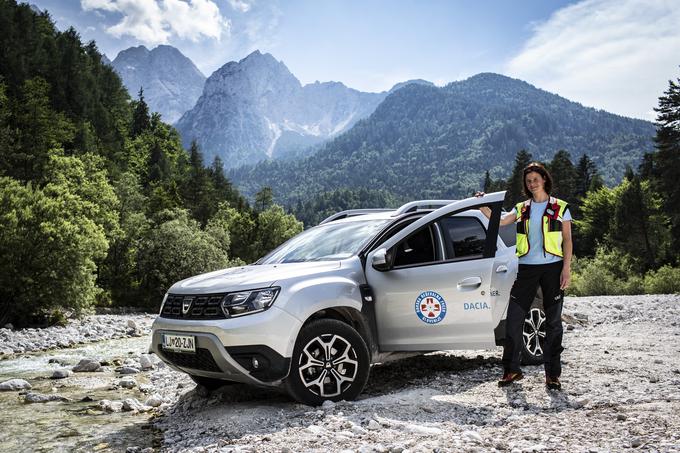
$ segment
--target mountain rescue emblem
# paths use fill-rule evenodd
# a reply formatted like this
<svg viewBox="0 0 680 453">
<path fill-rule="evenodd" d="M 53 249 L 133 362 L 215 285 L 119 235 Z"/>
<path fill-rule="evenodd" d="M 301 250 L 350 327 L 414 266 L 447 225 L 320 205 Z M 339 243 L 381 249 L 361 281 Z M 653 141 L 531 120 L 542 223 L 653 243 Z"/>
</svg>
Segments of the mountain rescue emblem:
<svg viewBox="0 0 680 453">
<path fill-rule="evenodd" d="M 442 321 L 446 315 L 447 307 L 444 298 L 436 292 L 432 291 L 423 291 L 417 298 L 415 302 L 415 311 L 420 320 L 428 324 L 436 324 Z"/>
</svg>

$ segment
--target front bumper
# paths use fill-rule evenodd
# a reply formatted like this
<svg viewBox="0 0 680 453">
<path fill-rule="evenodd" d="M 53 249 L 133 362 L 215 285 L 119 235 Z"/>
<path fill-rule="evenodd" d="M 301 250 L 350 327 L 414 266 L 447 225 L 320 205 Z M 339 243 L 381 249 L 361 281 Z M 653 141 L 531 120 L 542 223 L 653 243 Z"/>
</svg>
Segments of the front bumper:
<svg viewBox="0 0 680 453">
<path fill-rule="evenodd" d="M 263 312 L 236 318 L 216 320 L 194 320 L 172 319 L 158 317 L 153 324 L 150 351 L 156 354 L 173 369 L 191 374 L 264 386 L 277 386 L 288 373 L 295 339 L 301 326 L 301 321 L 274 306 Z M 193 335 L 196 340 L 196 354 L 165 351 L 162 347 L 162 334 Z"/>
</svg>

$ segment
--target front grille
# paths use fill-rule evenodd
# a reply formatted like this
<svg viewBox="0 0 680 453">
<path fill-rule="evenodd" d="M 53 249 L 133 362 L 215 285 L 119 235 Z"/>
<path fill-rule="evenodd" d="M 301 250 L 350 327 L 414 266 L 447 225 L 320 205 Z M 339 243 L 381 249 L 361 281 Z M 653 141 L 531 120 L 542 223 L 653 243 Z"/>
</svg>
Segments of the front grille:
<svg viewBox="0 0 680 453">
<path fill-rule="evenodd" d="M 220 303 L 226 294 L 203 295 L 195 296 L 175 295 L 169 294 L 164 305 L 160 316 L 164 318 L 204 320 L 205 319 L 225 319 L 226 317 L 221 308 Z M 190 304 L 190 308 L 186 314 L 183 313 L 183 305 L 185 301 Z"/>
<path fill-rule="evenodd" d="M 205 371 L 220 372 L 222 371 L 217 364 L 209 350 L 204 348 L 197 348 L 195 353 L 183 353 L 163 350 L 161 345 L 159 345 L 159 349 L 168 361 L 179 367 L 182 367 Z"/>
</svg>

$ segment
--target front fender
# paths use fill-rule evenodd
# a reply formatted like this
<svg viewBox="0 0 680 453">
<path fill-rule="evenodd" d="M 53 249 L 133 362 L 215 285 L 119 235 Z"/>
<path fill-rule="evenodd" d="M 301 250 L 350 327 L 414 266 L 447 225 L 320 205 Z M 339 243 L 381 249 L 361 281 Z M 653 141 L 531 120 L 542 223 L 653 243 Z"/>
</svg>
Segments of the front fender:
<svg viewBox="0 0 680 453">
<path fill-rule="evenodd" d="M 297 330 L 290 338 L 289 343 L 286 348 L 286 356 L 291 357 L 297 337 L 302 326 L 313 314 L 325 309 L 344 307 L 352 308 L 360 312 L 362 308 L 362 302 L 359 284 L 351 279 L 339 276 L 326 276 L 312 279 L 306 279 L 296 283 L 285 289 L 282 288 L 282 293 L 279 297 L 287 302 L 278 307 L 301 321 Z"/>
</svg>

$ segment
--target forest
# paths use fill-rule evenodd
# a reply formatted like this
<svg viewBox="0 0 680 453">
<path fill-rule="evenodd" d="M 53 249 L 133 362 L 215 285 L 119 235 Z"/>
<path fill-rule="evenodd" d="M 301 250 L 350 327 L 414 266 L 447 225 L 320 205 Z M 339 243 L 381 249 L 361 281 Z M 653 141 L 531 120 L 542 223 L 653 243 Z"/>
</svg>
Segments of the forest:
<svg viewBox="0 0 680 453">
<path fill-rule="evenodd" d="M 137 307 L 156 311 L 166 290 L 173 282 L 203 272 L 250 263 L 289 238 L 332 213 L 347 208 L 396 206 L 417 189 L 394 191 L 377 183 L 374 187 L 337 186 L 305 199 L 292 197 L 287 209 L 274 203 L 276 193 L 261 182 L 250 203 L 225 174 L 219 157 L 207 164 L 196 144 L 184 150 L 178 132 L 147 106 L 142 89 L 132 99 L 111 67 L 103 62 L 95 42 L 83 43 L 74 28 L 58 31 L 49 15 L 10 0 L 0 0 L 0 325 L 10 322 L 17 326 L 62 322 L 68 317 L 89 313 L 96 307 Z M 603 175 L 592 158 L 582 153 L 574 163 L 568 150 L 560 150 L 546 164 L 555 178 L 555 195 L 570 202 L 575 223 L 575 256 L 572 294 L 581 295 L 680 292 L 680 124 L 680 78 L 659 97 L 654 150 L 645 154 L 638 168 L 628 166 L 620 183 L 611 183 L 612 175 Z M 521 200 L 521 169 L 536 157 L 529 150 L 517 148 L 509 178 L 498 178 L 498 168 L 489 166 L 483 179 L 466 181 L 456 189 L 469 196 L 476 190 L 508 190 L 507 201 Z M 346 134 L 341 141 L 360 139 L 360 135 Z M 363 122 L 357 126 L 362 134 L 371 134 Z M 390 175 L 403 186 L 403 174 Z M 418 106 L 403 105 L 405 115 Z M 631 125 L 645 130 L 646 126 L 631 120 Z M 396 97 L 393 102 L 406 102 L 408 98 Z M 638 147 L 639 134 L 631 138 Z M 426 190 L 417 197 L 427 198 Z"/>
<path fill-rule="evenodd" d="M 207 165 L 196 145 L 185 151 L 176 130 L 162 121 L 158 114 L 150 112 L 141 90 L 132 100 L 114 70 L 104 63 L 94 42 L 83 44 L 74 28 L 58 32 L 48 14 L 34 12 L 28 5 L 9 0 L 0 0 L 0 257 L 0 326 L 11 320 L 14 326 L 55 322 L 91 311 L 94 307 L 135 306 L 157 311 L 166 289 L 175 281 L 203 272 L 251 262 L 302 229 L 302 223 L 273 203 L 270 190 L 263 190 L 251 207 L 225 176 L 219 158 Z"/>
</svg>

